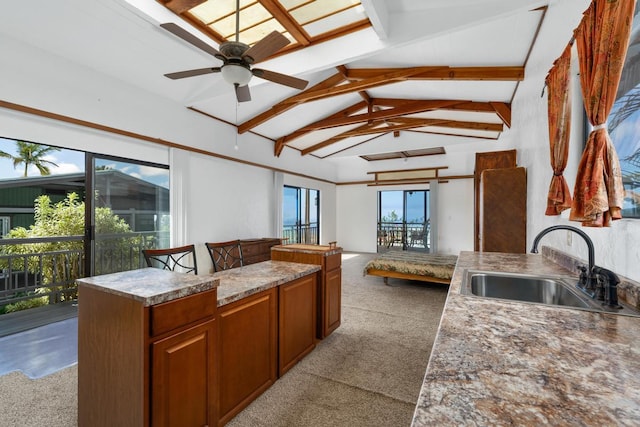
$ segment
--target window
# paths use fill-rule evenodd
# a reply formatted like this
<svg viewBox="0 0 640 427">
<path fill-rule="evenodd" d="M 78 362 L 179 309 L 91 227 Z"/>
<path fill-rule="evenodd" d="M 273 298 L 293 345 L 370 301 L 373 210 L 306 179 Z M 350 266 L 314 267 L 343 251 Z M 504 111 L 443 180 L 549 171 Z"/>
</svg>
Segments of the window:
<svg viewBox="0 0 640 427">
<path fill-rule="evenodd" d="M 287 186 L 285 186 L 283 197 L 283 237 L 287 243 L 319 244 L 319 191 L 311 189 Z"/>
<path fill-rule="evenodd" d="M 625 197 L 622 212 L 623 218 L 640 218 L 640 35 L 640 6 L 636 5 L 630 43 L 615 103 L 608 119 L 607 125 L 610 135 L 619 157 L 622 171 L 623 184 L 625 189 Z"/>
<path fill-rule="evenodd" d="M 8 233 L 10 229 L 10 218 L 7 216 L 1 216 L 0 219 L 0 238 Z"/>
</svg>

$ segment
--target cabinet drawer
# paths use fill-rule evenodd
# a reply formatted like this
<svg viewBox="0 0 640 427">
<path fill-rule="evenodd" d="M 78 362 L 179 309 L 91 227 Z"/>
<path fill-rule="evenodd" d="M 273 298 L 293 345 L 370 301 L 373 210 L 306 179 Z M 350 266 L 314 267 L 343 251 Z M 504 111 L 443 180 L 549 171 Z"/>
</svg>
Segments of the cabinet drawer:
<svg viewBox="0 0 640 427">
<path fill-rule="evenodd" d="M 341 255 L 342 254 L 338 253 L 336 254 L 330 255 L 326 257 L 326 271 L 330 271 L 334 269 L 342 267 L 341 266 Z"/>
<path fill-rule="evenodd" d="M 209 317 L 214 317 L 217 310 L 217 289 L 212 289 L 207 291 L 152 306 L 150 312 L 150 329 L 151 336 L 156 336 L 184 326 L 196 321 Z"/>
<path fill-rule="evenodd" d="M 258 241 L 241 241 L 240 245 L 242 249 L 243 257 L 251 257 L 260 254 L 262 249 L 262 244 Z"/>
</svg>

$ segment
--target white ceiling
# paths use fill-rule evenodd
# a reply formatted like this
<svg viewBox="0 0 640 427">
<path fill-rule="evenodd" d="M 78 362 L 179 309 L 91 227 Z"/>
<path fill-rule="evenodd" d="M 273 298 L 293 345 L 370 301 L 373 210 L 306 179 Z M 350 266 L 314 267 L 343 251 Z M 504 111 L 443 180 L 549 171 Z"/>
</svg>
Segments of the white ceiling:
<svg viewBox="0 0 640 427">
<path fill-rule="evenodd" d="M 153 0 L 32 0 L 14 2 L 0 13 L 0 36 L 16 39 L 139 88 L 231 123 L 242 123 L 283 100 L 298 93 L 295 89 L 253 78 L 250 84 L 253 101 L 236 105 L 234 90 L 217 73 L 177 80 L 166 79 L 165 73 L 220 65 L 219 61 L 157 26 L 164 22 L 176 22 L 216 48 L 216 44 Z M 374 27 L 260 63 L 258 67 L 291 75 L 308 80 L 310 87 L 335 73 L 338 65 L 354 68 L 380 68 L 422 66 L 488 67 L 495 66 L 524 66 L 544 15 L 538 8 L 549 4 L 550 0 L 362 0 L 363 5 Z M 367 90 L 369 97 L 431 100 L 446 99 L 510 103 L 518 89 L 518 83 L 511 81 L 405 81 Z M 391 143 L 381 143 L 391 138 L 355 137 L 317 151 L 312 154 L 327 161 L 383 152 L 451 145 L 464 141 L 482 152 L 488 141 L 501 137 L 499 132 L 467 130 L 460 136 L 431 138 L 428 133 L 404 132 Z M 273 145 L 272 141 L 362 100 L 358 94 L 352 93 L 300 105 L 253 129 L 257 133 L 266 137 L 263 143 Z M 444 118 L 462 121 L 502 122 L 496 114 L 441 111 L 412 115 L 421 118 Z M 291 142 L 290 147 L 303 149 L 356 126 L 352 126 L 314 132 Z M 428 132 L 450 134 L 451 128 L 423 128 Z M 377 170 L 384 169 L 383 162 L 375 162 Z"/>
</svg>

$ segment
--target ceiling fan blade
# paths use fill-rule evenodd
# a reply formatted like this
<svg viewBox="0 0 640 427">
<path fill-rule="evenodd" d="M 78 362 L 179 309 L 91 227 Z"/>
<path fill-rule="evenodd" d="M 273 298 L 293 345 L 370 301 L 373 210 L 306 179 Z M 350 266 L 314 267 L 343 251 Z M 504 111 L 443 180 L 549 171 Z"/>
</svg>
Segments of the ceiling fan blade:
<svg viewBox="0 0 640 427">
<path fill-rule="evenodd" d="M 302 90 L 308 85 L 308 81 L 291 76 L 267 70 L 261 69 L 252 69 L 252 73 L 257 77 L 287 86 Z"/>
<path fill-rule="evenodd" d="M 221 55 L 219 51 L 214 48 L 192 34 L 186 30 L 174 23 L 164 23 L 159 26 L 170 32 L 176 36 L 196 47 L 205 52 L 215 57 L 219 57 Z"/>
<path fill-rule="evenodd" d="M 239 102 L 244 102 L 251 101 L 251 97 L 249 87 L 248 85 L 240 86 L 236 84 L 235 86 L 235 90 L 238 103 Z"/>
<path fill-rule="evenodd" d="M 289 39 L 277 31 L 273 31 L 251 47 L 243 54 L 243 58 L 250 64 L 258 62 L 273 54 L 290 43 Z"/>
<path fill-rule="evenodd" d="M 165 74 L 165 76 L 169 78 L 174 80 L 179 79 L 196 76 L 207 74 L 220 72 L 222 67 L 207 67 L 209 68 L 196 69 L 184 71 Z"/>
</svg>

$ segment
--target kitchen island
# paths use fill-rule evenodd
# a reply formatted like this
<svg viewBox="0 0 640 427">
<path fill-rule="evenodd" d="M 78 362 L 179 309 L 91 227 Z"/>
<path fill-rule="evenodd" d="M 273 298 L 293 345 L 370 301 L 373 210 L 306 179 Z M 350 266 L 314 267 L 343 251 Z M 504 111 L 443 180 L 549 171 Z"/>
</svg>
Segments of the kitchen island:
<svg viewBox="0 0 640 427">
<path fill-rule="evenodd" d="M 470 425 L 486 426 L 531 425 L 640 425 L 640 318 L 535 304 L 486 298 L 459 294 L 466 270 L 492 271 L 552 275 L 577 275 L 541 255 L 467 252 L 462 252 L 458 260 L 414 415 L 412 426 L 447 426 Z"/>
<path fill-rule="evenodd" d="M 315 347 L 317 266 L 274 261 L 265 262 L 209 275 L 198 276 L 150 268 L 79 279 L 78 340 L 78 426 L 157 426 L 222 425 Z"/>
</svg>

